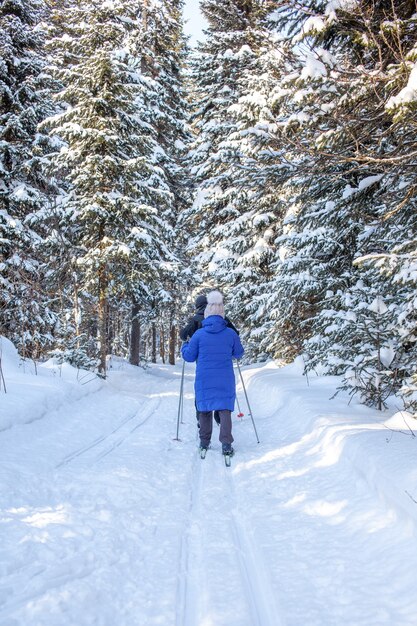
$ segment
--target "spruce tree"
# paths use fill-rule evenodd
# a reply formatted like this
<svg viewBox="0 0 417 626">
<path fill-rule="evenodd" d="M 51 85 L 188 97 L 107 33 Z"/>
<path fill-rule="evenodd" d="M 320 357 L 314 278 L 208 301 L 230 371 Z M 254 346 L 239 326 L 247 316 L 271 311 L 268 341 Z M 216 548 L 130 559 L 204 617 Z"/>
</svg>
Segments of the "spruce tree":
<svg viewBox="0 0 417 626">
<path fill-rule="evenodd" d="M 51 333 L 56 320 L 52 310 L 49 295 L 45 290 L 45 258 L 43 254 L 43 245 L 46 234 L 43 223 L 44 213 L 54 188 L 43 170 L 43 153 L 48 147 L 48 138 L 37 130 L 37 124 L 53 111 L 49 90 L 50 85 L 44 73 L 45 55 L 43 48 L 43 34 L 40 23 L 47 13 L 43 0 L 3 0 L 0 4 L 0 238 L 0 299 L 1 331 L 14 341 L 24 356 L 37 357 L 44 352 L 53 340 Z"/>
<path fill-rule="evenodd" d="M 170 232 L 166 244 L 172 254 L 172 259 L 161 267 L 160 283 L 155 283 L 147 300 L 134 303 L 135 310 L 141 310 L 146 333 L 146 319 L 152 324 L 152 334 L 159 325 L 167 325 L 165 336 L 171 336 L 171 347 L 169 359 L 171 363 L 175 361 L 177 322 L 177 310 L 181 305 L 185 294 L 183 272 L 185 265 L 185 235 L 178 226 L 178 217 L 190 200 L 190 193 L 184 165 L 190 135 L 187 124 L 187 106 L 184 89 L 184 68 L 187 52 L 182 27 L 182 0 L 172 2 L 143 3 L 140 14 L 140 27 L 137 34 L 133 36 L 135 43 L 134 48 L 144 77 L 152 88 L 148 90 L 146 104 L 149 115 L 149 123 L 153 129 L 154 137 L 153 160 L 155 166 L 163 172 L 169 192 L 161 200 L 158 207 L 159 212 L 170 226 Z"/>
<path fill-rule="evenodd" d="M 358 280 L 357 271 L 352 265 L 356 258 L 373 259 L 381 267 L 367 283 L 374 292 L 367 295 L 373 299 L 381 295 L 391 302 L 393 291 L 386 264 L 381 261 L 396 238 L 400 248 L 408 227 L 408 239 L 414 228 L 404 217 L 409 195 L 406 189 L 410 175 L 407 159 L 406 137 L 410 134 L 410 103 L 404 104 L 404 91 L 398 99 L 408 109 L 408 125 L 400 125 L 390 111 L 399 104 L 392 92 L 400 83 L 404 87 L 404 60 L 413 58 L 415 25 L 411 6 L 403 3 L 341 3 L 332 7 L 329 3 L 304 2 L 295 7 L 287 2 L 280 2 L 274 18 L 295 45 L 307 44 L 300 54 L 303 68 L 282 81 L 282 87 L 287 90 L 287 123 L 280 126 L 302 159 L 293 182 L 292 204 L 286 219 L 287 231 L 281 241 L 284 263 L 279 258 L 276 263 L 278 298 L 276 313 L 278 336 L 283 321 L 288 320 L 289 336 L 299 340 L 294 351 L 309 350 L 312 365 L 320 361 L 328 369 L 344 369 L 353 353 L 348 356 L 347 340 L 344 363 L 334 357 L 334 339 L 339 336 L 343 346 L 344 336 L 341 321 L 348 312 L 346 305 Z M 400 210 L 393 210 L 394 197 L 399 201 Z M 388 308 L 391 317 L 395 308 L 393 304 Z M 278 351 L 285 349 L 278 339 Z M 293 309 L 285 301 L 296 304 Z M 392 329 L 393 317 L 387 325 Z"/>
<path fill-rule="evenodd" d="M 68 219 L 72 227 L 67 231 L 84 300 L 95 320 L 88 334 L 97 333 L 99 344 L 99 371 L 105 375 L 108 346 L 108 314 L 111 304 L 125 298 L 135 301 L 146 298 L 160 279 L 160 265 L 173 257 L 166 244 L 171 229 L 159 207 L 171 193 L 163 171 L 154 163 L 157 146 L 148 103 L 153 96 L 148 93 L 154 89 L 142 72 L 131 32 L 139 24 L 137 8 L 129 2 L 103 3 L 100 7 L 93 2 L 76 3 L 55 11 L 54 20 L 59 36 L 51 39 L 49 47 L 54 54 L 54 75 L 62 81 L 63 87 L 55 99 L 65 108 L 62 112 L 44 123 L 52 133 L 58 135 L 66 144 L 49 157 L 55 171 L 64 171 L 69 184 L 69 193 L 60 209 L 63 217 Z"/>
<path fill-rule="evenodd" d="M 227 307 L 228 313 L 239 326 L 248 341 L 254 327 L 260 324 L 259 307 L 255 301 L 268 277 L 270 260 L 273 256 L 272 240 L 282 206 L 272 190 L 271 181 L 277 170 L 269 165 L 267 150 L 263 150 L 269 130 L 268 126 L 273 120 L 269 96 L 278 79 L 281 56 L 276 50 L 263 21 L 268 12 L 268 2 L 202 2 L 202 10 L 208 22 L 207 41 L 200 45 L 193 58 L 192 72 L 195 88 L 194 126 L 197 137 L 191 153 L 191 176 L 195 179 L 197 187 L 194 205 L 188 212 L 185 223 L 192 228 L 190 248 L 197 257 L 205 283 L 218 285 L 228 294 Z M 257 342 L 255 338 L 253 345 L 255 354 Z"/>
</svg>

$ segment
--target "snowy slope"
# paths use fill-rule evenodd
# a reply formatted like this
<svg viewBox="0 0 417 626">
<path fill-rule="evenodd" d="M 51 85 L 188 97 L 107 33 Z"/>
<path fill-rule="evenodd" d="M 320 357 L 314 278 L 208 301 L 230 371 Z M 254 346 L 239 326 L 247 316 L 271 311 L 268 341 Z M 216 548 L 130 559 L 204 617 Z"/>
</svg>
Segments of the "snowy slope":
<svg viewBox="0 0 417 626">
<path fill-rule="evenodd" d="M 417 610 L 414 577 L 417 567 L 417 442 L 405 422 L 412 426 L 410 417 L 383 415 L 358 405 L 348 406 L 344 397 L 328 400 L 335 390 L 336 379 L 311 378 L 309 387 L 295 365 L 280 369 L 271 363 L 243 368 L 260 439 L 257 445 L 249 416 L 233 421 L 236 453 L 230 470 L 223 465 L 216 425 L 211 449 L 203 462 L 198 458 L 193 398 L 193 366 L 186 366 L 184 424 L 180 425 L 180 442 L 174 441 L 181 367 L 155 366 L 145 371 L 117 361 L 106 382 L 78 383 L 72 369 L 40 368 L 37 375 L 22 371 L 10 350 L 2 363 L 9 393 L 0 395 L 0 626 L 281 626 L 381 626 L 415 626 Z M 240 406 L 247 412 L 240 392 Z"/>
</svg>

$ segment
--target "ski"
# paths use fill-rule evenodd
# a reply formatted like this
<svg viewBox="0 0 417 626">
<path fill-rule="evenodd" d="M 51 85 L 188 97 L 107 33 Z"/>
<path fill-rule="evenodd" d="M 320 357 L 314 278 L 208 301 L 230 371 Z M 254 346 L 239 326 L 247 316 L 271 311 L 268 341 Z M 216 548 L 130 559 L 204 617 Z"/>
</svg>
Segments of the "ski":
<svg viewBox="0 0 417 626">
<path fill-rule="evenodd" d="M 229 451 L 224 451 L 223 454 L 225 462 L 226 467 L 230 467 L 231 465 L 231 459 L 234 454 L 234 452 L 233 448 Z"/>
</svg>

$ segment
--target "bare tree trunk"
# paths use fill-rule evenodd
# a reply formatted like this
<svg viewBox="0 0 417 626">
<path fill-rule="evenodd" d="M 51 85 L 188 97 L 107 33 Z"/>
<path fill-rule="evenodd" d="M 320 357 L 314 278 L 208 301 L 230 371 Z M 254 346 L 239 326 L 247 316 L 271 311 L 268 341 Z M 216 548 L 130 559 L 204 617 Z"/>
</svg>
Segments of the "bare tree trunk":
<svg viewBox="0 0 417 626">
<path fill-rule="evenodd" d="M 377 328 L 377 335 L 376 339 L 378 356 L 377 365 L 378 376 L 377 395 L 377 409 L 381 412 L 383 407 L 382 396 L 382 387 L 380 374 L 383 368 L 383 365 L 381 359 L 381 335 L 379 331 L 380 324 L 379 323 L 379 319 L 378 317 Z"/>
<path fill-rule="evenodd" d="M 145 44 L 147 38 L 148 24 L 148 0 L 142 0 L 142 46 L 144 50 L 147 46 Z M 141 67 L 142 73 L 147 73 L 149 63 L 144 53 L 142 53 L 141 58 Z"/>
<path fill-rule="evenodd" d="M 165 364 L 165 337 L 164 326 L 165 325 L 161 324 L 160 347 L 160 354 L 162 361 L 163 364 Z"/>
<path fill-rule="evenodd" d="M 104 378 L 106 375 L 107 338 L 106 333 L 107 320 L 106 318 L 107 308 L 107 283 L 105 275 L 105 267 L 101 265 L 99 273 L 99 296 L 98 319 L 98 330 L 100 347 L 99 352 L 99 372 Z"/>
<path fill-rule="evenodd" d="M 143 27 L 144 31 L 147 31 L 148 25 L 148 0 L 143 0 Z"/>
<path fill-rule="evenodd" d="M 157 331 L 155 322 L 153 322 L 152 325 L 152 362 L 155 363 L 157 362 Z"/>
<path fill-rule="evenodd" d="M 130 364 L 134 365 L 139 366 L 140 360 L 140 330 L 139 313 L 140 309 L 138 303 L 134 303 L 132 307 L 131 325 L 130 348 Z"/>
<path fill-rule="evenodd" d="M 171 323 L 170 329 L 169 346 L 169 364 L 174 365 L 175 365 L 175 354 L 176 342 L 177 332 L 176 327 L 174 323 Z"/>
<path fill-rule="evenodd" d="M 107 346 L 109 354 L 113 354 L 114 346 L 114 321 L 113 312 L 108 304 L 107 310 L 106 321 L 106 329 L 108 346 Z"/>
<path fill-rule="evenodd" d="M 72 276 L 73 278 L 74 303 L 73 311 L 74 317 L 76 339 L 76 347 L 80 349 L 80 310 L 79 299 L 78 284 L 77 277 L 75 271 L 74 271 Z"/>
</svg>

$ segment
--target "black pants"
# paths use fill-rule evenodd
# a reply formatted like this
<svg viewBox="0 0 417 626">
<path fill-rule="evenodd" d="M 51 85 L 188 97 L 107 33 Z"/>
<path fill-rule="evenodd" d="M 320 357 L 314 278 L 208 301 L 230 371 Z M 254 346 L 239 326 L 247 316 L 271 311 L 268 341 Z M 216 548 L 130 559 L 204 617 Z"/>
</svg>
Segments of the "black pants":
<svg viewBox="0 0 417 626">
<path fill-rule="evenodd" d="M 203 446 L 208 446 L 211 440 L 213 423 L 212 415 L 212 411 L 204 412 L 198 412 L 198 417 L 200 425 L 200 444 Z M 234 440 L 232 434 L 232 429 L 231 410 L 221 410 L 218 411 L 220 419 L 220 427 L 219 440 L 222 444 L 225 443 L 231 444 Z"/>
</svg>

